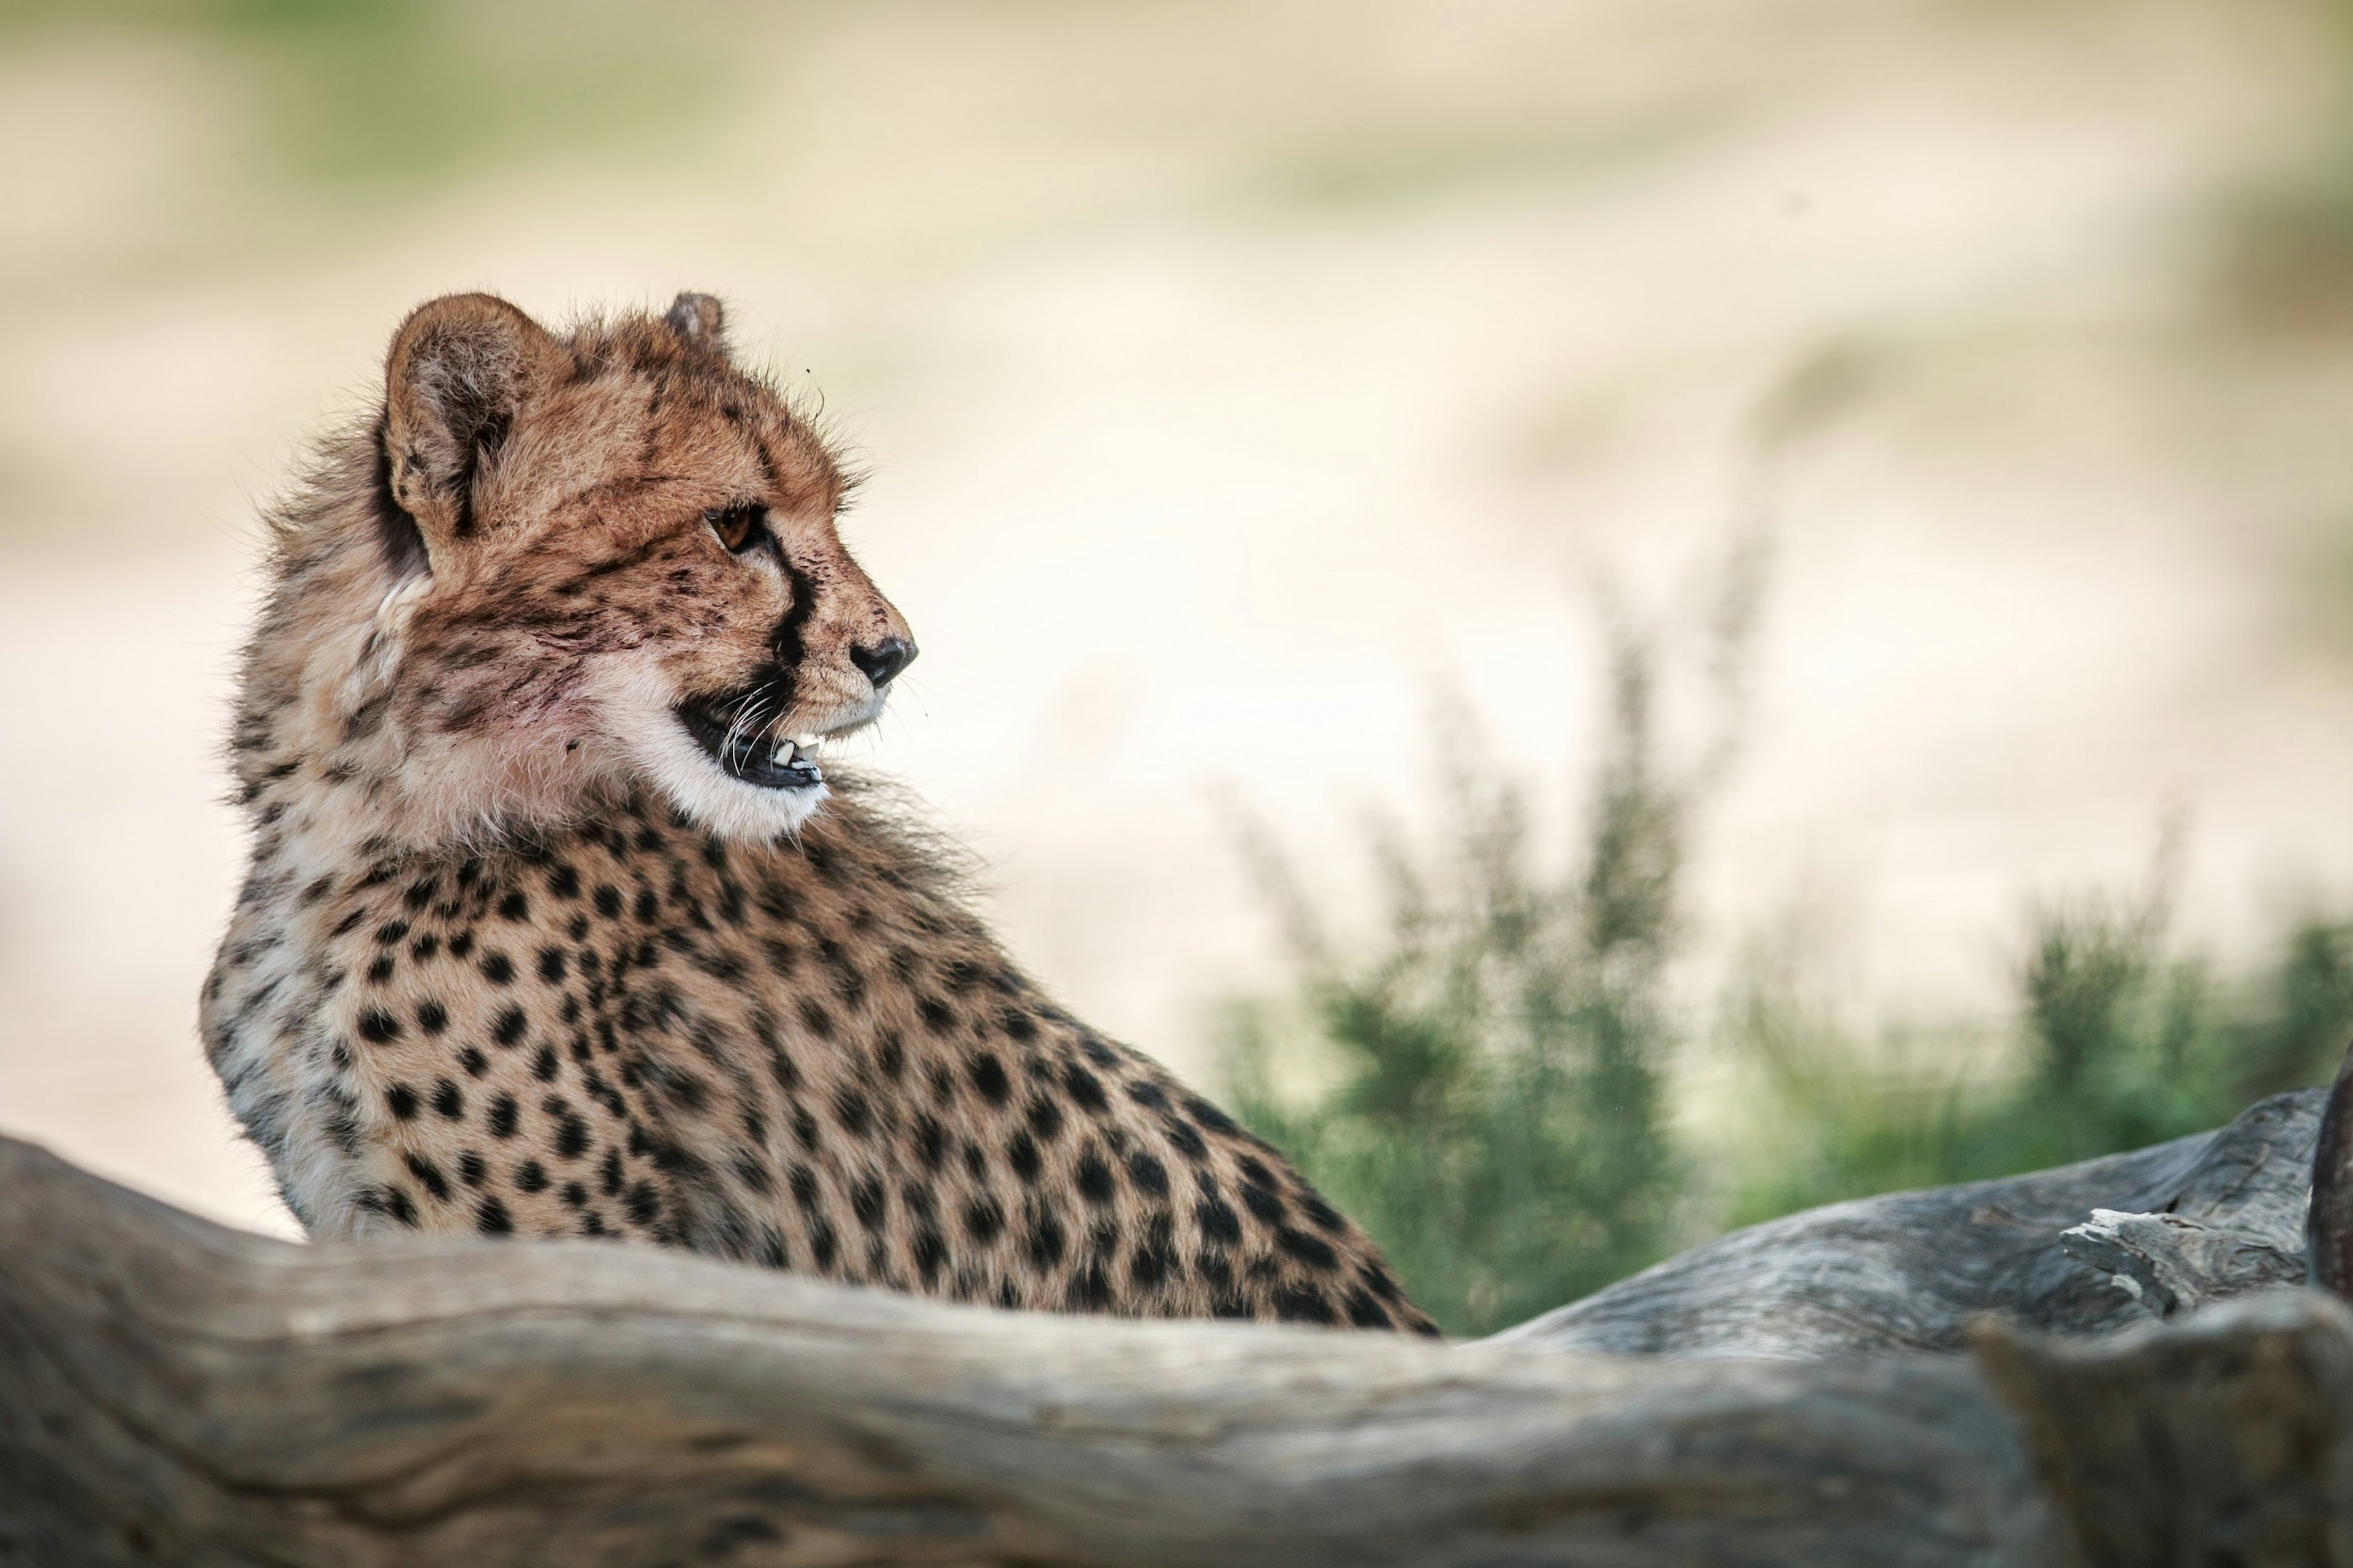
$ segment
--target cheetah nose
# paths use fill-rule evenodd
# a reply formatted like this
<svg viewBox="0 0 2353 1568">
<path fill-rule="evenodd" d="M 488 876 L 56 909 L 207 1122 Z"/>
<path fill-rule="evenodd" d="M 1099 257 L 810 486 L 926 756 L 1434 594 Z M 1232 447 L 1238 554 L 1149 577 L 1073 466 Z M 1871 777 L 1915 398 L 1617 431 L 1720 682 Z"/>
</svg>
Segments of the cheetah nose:
<svg viewBox="0 0 2353 1568">
<path fill-rule="evenodd" d="M 898 637 L 889 637 L 873 646 L 853 647 L 849 655 L 851 660 L 867 677 L 877 690 L 884 687 L 913 661 L 918 651 L 911 643 Z"/>
</svg>

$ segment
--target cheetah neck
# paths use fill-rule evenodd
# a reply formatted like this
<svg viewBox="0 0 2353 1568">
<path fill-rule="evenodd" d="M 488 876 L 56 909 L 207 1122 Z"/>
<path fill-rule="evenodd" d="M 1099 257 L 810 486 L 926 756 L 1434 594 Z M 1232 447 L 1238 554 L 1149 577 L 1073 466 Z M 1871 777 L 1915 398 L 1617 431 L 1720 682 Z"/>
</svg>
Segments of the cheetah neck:
<svg viewBox="0 0 2353 1568">
<path fill-rule="evenodd" d="M 246 648 L 230 755 L 237 793 L 259 845 L 280 839 L 307 864 L 376 858 L 390 851 L 454 859 L 554 832 L 610 810 L 629 790 L 619 760 L 551 726 L 503 722 L 497 727 L 424 723 L 417 712 L 435 677 L 409 655 L 410 624 L 432 580 L 419 566 L 388 560 L 366 531 L 345 523 L 315 528 L 316 544 L 287 549 L 260 624 Z"/>
</svg>

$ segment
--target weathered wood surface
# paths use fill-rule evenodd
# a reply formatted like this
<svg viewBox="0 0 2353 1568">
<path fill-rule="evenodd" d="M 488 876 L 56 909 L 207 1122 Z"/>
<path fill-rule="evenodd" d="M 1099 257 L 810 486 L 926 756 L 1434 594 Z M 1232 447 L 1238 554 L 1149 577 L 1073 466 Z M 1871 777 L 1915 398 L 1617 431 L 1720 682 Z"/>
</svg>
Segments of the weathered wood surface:
<svg viewBox="0 0 2353 1568">
<path fill-rule="evenodd" d="M 2220 1135 L 2010 1183 L 1842 1207 L 1705 1247 L 1621 1287 L 1599 1322 L 1630 1338 L 1637 1286 L 1664 1326 L 1650 1342 L 1698 1356 L 1560 1354 L 1560 1326 L 1461 1347 L 1310 1329 L 1131 1322 L 994 1312 L 858 1291 L 641 1247 L 417 1237 L 359 1247 L 297 1247 L 221 1229 L 0 1139 L 0 1564 L 644 1565 L 673 1563 L 1438 1564 L 2108 1564 L 2132 1562 L 2347 1563 L 2353 1313 L 2316 1291 L 2273 1289 L 2156 1325 L 2160 1306 L 2069 1252 L 2061 1237 L 2098 1208 L 2176 1214 L 2252 1246 L 2275 1247 L 2284 1213 L 2300 1220 L 2318 1094 L 2270 1102 Z M 1912 1226 L 1961 1224 L 1982 1258 L 1912 1274 L 1945 1294 L 1889 1329 L 1868 1314 L 1917 1292 L 1898 1283 Z M 2007 1266 L 2024 1322 L 2071 1334 L 2138 1316 L 2147 1331 L 2084 1341 L 1980 1326 L 1973 1353 L 1938 1353 L 1971 1302 L 2000 1308 Z M 2175 1258 L 2198 1301 L 2245 1285 L 2195 1274 L 2222 1246 Z M 2151 1541 L 2208 1542 L 2205 1555 L 2136 1555 Z M 1731 1289 L 1692 1259 L 1728 1258 Z M 1812 1311 L 1806 1281 L 1842 1310 Z M 1800 1331 L 1766 1335 L 1777 1310 Z"/>
<path fill-rule="evenodd" d="M 2068 1525 L 2069 1549 L 2096 1568 L 2341 1568 L 2353 1563 L 2353 1318 L 2337 1300 L 2300 1289 L 2263 1294 L 2214 1308 L 2178 1324 L 2090 1340 L 2039 1336 L 1985 1325 L 1977 1331 L 1978 1363 L 1997 1393 L 2020 1415 L 2043 1494 Z"/>
<path fill-rule="evenodd" d="M 2103 1250 L 2092 1237 L 2068 1237 L 2100 1208 L 2125 1219 L 2159 1215 L 2197 1227 L 2205 1267 L 2232 1263 L 2240 1274 L 2190 1284 L 2200 1263 L 2178 1276 L 2198 1304 L 2303 1278 L 2305 1211 L 2325 1092 L 2316 1089 L 2272 1096 L 2219 1131 L 2024 1176 L 1872 1198 L 1816 1209 L 1733 1233 L 1495 1337 L 1494 1342 L 1565 1351 L 1684 1355 L 1821 1355 L 1902 1350 L 1961 1351 L 1973 1321 L 1990 1311 L 2050 1334 L 2109 1332 L 2168 1316 L 2165 1301 L 2138 1289 L 2133 1269 L 2158 1270 L 2126 1244 Z"/>
</svg>

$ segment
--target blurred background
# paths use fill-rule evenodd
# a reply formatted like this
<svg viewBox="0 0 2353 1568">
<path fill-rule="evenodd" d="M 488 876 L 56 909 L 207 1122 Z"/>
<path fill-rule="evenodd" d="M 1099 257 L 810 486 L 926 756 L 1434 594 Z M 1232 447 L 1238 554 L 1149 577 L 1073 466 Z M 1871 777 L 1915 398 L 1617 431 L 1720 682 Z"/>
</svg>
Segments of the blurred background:
<svg viewBox="0 0 2353 1568">
<path fill-rule="evenodd" d="M 283 1234 L 293 1228 L 226 1117 L 193 1036 L 194 1004 L 242 858 L 219 755 L 231 658 L 254 598 L 255 515 L 323 424 L 369 404 L 391 327 L 424 297 L 489 288 L 542 316 L 716 291 L 743 354 L 833 419 L 873 474 L 847 532 L 925 649 L 869 745 L 984 861 L 989 909 L 1018 958 L 1077 1010 L 1242 1108 L 1371 1226 L 1451 1329 L 1507 1323 L 1727 1226 L 1853 1193 L 2021 1169 L 2191 1131 L 2332 1068 L 2353 1010 L 2353 10 L 2337 0 L 918 0 L 797 5 L 526 0 L 8 0 L 0 10 L 0 1128 L 204 1213 Z"/>
</svg>

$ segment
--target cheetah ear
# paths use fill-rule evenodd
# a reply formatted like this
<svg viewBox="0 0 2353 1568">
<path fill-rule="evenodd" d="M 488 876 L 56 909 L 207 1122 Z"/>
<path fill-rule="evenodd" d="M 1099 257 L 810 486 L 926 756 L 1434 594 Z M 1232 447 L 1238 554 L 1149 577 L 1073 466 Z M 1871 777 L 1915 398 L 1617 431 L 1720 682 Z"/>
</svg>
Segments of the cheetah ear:
<svg viewBox="0 0 2353 1568">
<path fill-rule="evenodd" d="M 396 334 L 387 360 L 386 453 L 395 500 L 418 522 L 430 552 L 477 532 L 476 489 L 527 405 L 568 367 L 568 357 L 550 334 L 513 305 L 487 294 L 462 294 L 435 300 L 413 311 Z"/>
<path fill-rule="evenodd" d="M 663 317 L 664 324 L 675 334 L 687 342 L 725 353 L 723 308 L 718 300 L 707 294 L 681 292 Z"/>
</svg>

